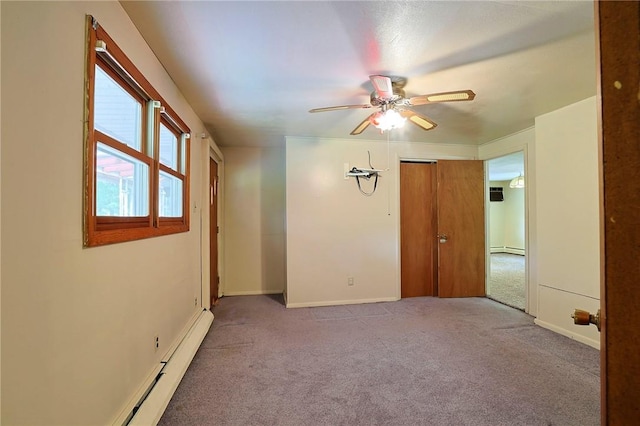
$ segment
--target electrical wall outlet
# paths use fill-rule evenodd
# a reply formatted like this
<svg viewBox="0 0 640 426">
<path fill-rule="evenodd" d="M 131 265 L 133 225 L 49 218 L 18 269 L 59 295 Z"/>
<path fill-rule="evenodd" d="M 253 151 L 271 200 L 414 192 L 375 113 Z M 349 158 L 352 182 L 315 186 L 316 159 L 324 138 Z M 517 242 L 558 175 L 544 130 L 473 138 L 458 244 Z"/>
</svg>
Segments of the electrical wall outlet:
<svg viewBox="0 0 640 426">
<path fill-rule="evenodd" d="M 197 308 L 198 304 L 198 299 L 196 296 L 194 299 L 194 306 L 196 306 Z"/>
<path fill-rule="evenodd" d="M 348 286 L 354 286 L 354 277 L 348 277 Z"/>
<path fill-rule="evenodd" d="M 156 352 L 159 348 L 159 337 L 157 334 L 154 338 L 154 349 Z"/>
</svg>

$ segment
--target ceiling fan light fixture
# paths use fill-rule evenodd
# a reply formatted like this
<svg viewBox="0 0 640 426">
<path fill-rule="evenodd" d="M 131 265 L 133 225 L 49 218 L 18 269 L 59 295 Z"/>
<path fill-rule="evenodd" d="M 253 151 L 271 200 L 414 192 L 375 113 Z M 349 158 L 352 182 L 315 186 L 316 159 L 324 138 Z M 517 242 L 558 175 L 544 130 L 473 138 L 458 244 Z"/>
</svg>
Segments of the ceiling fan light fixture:
<svg viewBox="0 0 640 426">
<path fill-rule="evenodd" d="M 427 117 L 412 111 L 409 107 L 419 106 L 434 103 L 456 101 L 469 101 L 475 99 L 475 94 L 472 89 L 435 93 L 406 98 L 404 87 L 406 83 L 406 78 L 380 75 L 369 75 L 370 81 L 374 89 L 370 94 L 370 103 L 357 105 L 342 105 L 310 109 L 311 113 L 351 109 L 378 108 L 380 109 L 366 118 L 349 134 L 358 136 L 371 124 L 382 132 L 403 126 L 407 120 L 424 130 L 432 130 L 438 125 Z"/>
<path fill-rule="evenodd" d="M 399 128 L 404 126 L 406 119 L 396 111 L 391 109 L 384 111 L 380 111 L 370 116 L 370 121 L 374 126 L 382 131 L 390 130 L 395 128 Z"/>
</svg>

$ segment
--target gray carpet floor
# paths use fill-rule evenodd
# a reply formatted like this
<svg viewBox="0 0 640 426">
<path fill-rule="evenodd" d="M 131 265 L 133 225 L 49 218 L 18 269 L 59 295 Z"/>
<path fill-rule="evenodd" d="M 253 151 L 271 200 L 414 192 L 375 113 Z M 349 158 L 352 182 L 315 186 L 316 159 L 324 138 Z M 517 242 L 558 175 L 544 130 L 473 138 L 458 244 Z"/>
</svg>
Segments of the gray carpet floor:
<svg viewBox="0 0 640 426">
<path fill-rule="evenodd" d="M 525 310 L 525 256 L 506 253 L 493 253 L 491 256 L 491 264 L 488 293 L 489 297 L 500 302 L 521 310 Z"/>
<path fill-rule="evenodd" d="M 598 425 L 600 413 L 599 351 L 535 325 L 528 314 L 484 298 L 449 299 L 415 298 L 394 302 L 330 307 L 286 309 L 280 296 L 239 296 L 222 298 L 214 310 L 215 320 L 161 420 L 160 425 L 542 425 Z"/>
</svg>

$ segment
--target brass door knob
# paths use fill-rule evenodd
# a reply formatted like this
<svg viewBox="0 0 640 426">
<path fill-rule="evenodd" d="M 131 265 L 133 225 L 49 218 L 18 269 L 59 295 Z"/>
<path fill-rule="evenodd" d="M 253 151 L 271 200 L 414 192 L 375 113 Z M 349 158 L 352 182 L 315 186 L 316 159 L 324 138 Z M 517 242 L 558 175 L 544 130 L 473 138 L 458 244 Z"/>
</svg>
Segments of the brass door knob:
<svg viewBox="0 0 640 426">
<path fill-rule="evenodd" d="M 596 325 L 599 332 L 601 328 L 600 308 L 595 315 L 587 311 L 576 309 L 571 316 L 574 320 L 574 324 L 579 325 L 588 325 L 592 324 Z"/>
</svg>

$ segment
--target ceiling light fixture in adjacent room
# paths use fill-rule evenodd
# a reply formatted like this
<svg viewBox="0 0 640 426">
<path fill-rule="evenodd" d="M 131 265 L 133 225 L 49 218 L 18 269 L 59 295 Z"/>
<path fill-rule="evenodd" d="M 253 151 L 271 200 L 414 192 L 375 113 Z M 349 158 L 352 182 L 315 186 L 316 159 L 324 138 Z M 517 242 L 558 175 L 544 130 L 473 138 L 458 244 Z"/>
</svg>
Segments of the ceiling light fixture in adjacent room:
<svg viewBox="0 0 640 426">
<path fill-rule="evenodd" d="M 510 188 L 524 188 L 525 184 L 524 180 L 524 176 L 522 174 L 517 177 L 511 180 L 510 184 L 509 185 Z"/>
</svg>

